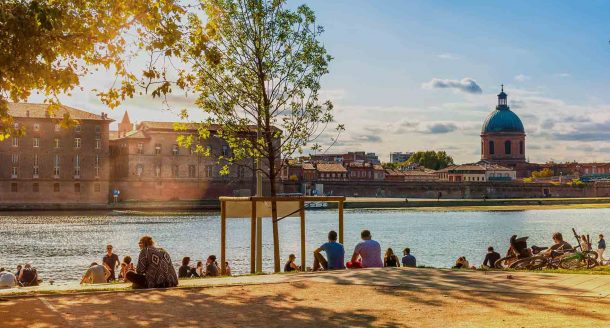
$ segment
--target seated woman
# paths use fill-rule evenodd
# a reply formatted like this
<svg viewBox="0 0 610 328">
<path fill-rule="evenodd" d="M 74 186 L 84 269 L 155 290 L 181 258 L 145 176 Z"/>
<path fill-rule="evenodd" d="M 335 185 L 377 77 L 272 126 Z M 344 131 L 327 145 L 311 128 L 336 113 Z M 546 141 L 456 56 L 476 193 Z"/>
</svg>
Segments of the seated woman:
<svg viewBox="0 0 610 328">
<path fill-rule="evenodd" d="M 83 276 L 79 284 L 87 283 L 88 284 L 94 284 L 107 283 L 109 277 L 110 277 L 111 273 L 106 264 L 100 265 L 95 262 L 93 262 Z"/>
<path fill-rule="evenodd" d="M 19 284 L 24 287 L 31 286 L 38 286 L 39 282 L 38 281 L 38 277 L 37 272 L 35 268 L 32 268 L 30 264 L 25 264 L 25 265 L 19 274 L 18 279 Z"/>
<path fill-rule="evenodd" d="M 119 281 L 126 282 L 126 276 L 127 272 L 131 271 L 135 271 L 135 269 L 133 265 L 132 260 L 130 256 L 125 256 L 122 263 L 121 264 L 119 276 Z"/>
<path fill-rule="evenodd" d="M 164 249 L 155 247 L 153 239 L 149 236 L 143 236 L 138 243 L 141 250 L 137 264 L 136 271 L 129 271 L 126 275 L 127 281 L 133 282 L 133 288 L 166 288 L 178 286 L 178 279 L 169 254 Z"/>
<path fill-rule="evenodd" d="M 195 270 L 198 277 L 203 277 L 205 273 L 203 268 L 203 264 L 202 261 L 197 261 L 196 267 Z"/>
<path fill-rule="evenodd" d="M 211 255 L 207 258 L 206 263 L 206 269 L 205 276 L 210 276 L 214 277 L 216 276 L 220 276 L 220 270 L 217 263 L 216 262 L 216 257 L 215 255 Z"/>
<path fill-rule="evenodd" d="M 384 259 L 384 267 L 398 267 L 400 266 L 400 262 L 398 258 L 393 252 L 392 248 L 388 248 L 385 254 Z"/>
<path fill-rule="evenodd" d="M 296 260 L 296 256 L 294 254 L 290 254 L 288 260 L 285 265 L 284 268 L 284 272 L 300 271 L 300 267 L 294 262 Z"/>
<path fill-rule="evenodd" d="M 455 269 L 469 269 L 470 267 L 469 263 L 464 256 L 458 258 L 455 264 L 456 265 L 451 268 Z"/>
</svg>

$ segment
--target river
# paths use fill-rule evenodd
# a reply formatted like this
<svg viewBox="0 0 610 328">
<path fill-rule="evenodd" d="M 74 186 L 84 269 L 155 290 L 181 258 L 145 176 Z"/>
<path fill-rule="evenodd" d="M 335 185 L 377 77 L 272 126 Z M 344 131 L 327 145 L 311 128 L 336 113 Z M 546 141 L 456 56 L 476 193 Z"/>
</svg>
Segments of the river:
<svg viewBox="0 0 610 328">
<path fill-rule="evenodd" d="M 13 272 L 17 264 L 30 263 L 38 269 L 41 279 L 62 282 L 78 279 L 92 261 L 100 261 L 105 252 L 105 244 L 112 244 L 120 258 L 129 254 L 137 262 L 139 237 L 145 234 L 153 236 L 159 246 L 164 247 L 172 257 L 174 264 L 178 266 L 183 256 L 190 256 L 193 262 L 204 259 L 211 254 L 220 255 L 220 222 L 218 213 L 210 212 L 201 214 L 170 216 L 133 216 L 106 214 L 91 214 L 87 215 L 34 213 L 0 216 L 0 266 Z M 358 240 L 361 229 L 370 229 L 374 239 L 380 242 L 384 250 L 390 246 L 399 255 L 404 247 L 410 247 L 420 266 L 450 267 L 458 256 L 466 256 L 472 265 L 480 265 L 489 245 L 494 246 L 501 254 L 505 254 L 510 235 L 530 236 L 529 245 L 549 245 L 551 234 L 556 231 L 562 232 L 569 243 L 576 243 L 570 228 L 575 227 L 579 233 L 590 233 L 595 248 L 598 233 L 610 234 L 610 209 L 568 209 L 501 212 L 438 212 L 399 210 L 345 210 L 345 245 L 347 259 Z M 227 227 L 227 259 L 236 275 L 249 272 L 250 219 L 229 219 Z M 311 210 L 306 213 L 307 255 L 324 242 L 329 230 L 338 228 L 336 210 Z M 300 264 L 299 218 L 285 218 L 279 224 L 282 265 L 290 253 L 295 253 Z M 272 240 L 270 219 L 265 219 L 263 234 L 264 270 L 272 271 Z"/>
</svg>

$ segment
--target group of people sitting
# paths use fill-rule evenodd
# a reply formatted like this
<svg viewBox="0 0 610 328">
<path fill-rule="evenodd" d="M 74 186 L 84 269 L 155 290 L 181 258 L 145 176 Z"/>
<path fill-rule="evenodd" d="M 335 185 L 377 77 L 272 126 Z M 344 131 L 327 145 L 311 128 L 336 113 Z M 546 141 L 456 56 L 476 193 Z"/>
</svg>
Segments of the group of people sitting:
<svg viewBox="0 0 610 328">
<path fill-rule="evenodd" d="M 331 230 L 328 234 L 328 242 L 324 243 L 313 252 L 313 264 L 312 271 L 327 270 L 338 270 L 348 268 L 352 269 L 361 268 L 390 267 L 399 267 L 401 264 L 406 267 L 416 267 L 416 259 L 411 253 L 409 248 L 405 248 L 403 252 L 403 256 L 400 261 L 391 248 L 388 248 L 383 259 L 381 256 L 381 247 L 379 243 L 373 239 L 370 230 L 362 230 L 361 235 L 362 241 L 357 244 L 350 260 L 345 263 L 345 253 L 344 246 L 337 241 L 337 232 Z M 291 253 L 284 267 L 284 272 L 299 271 L 304 270 L 295 263 L 296 256 Z M 326 253 L 326 258 L 322 253 Z"/>
<path fill-rule="evenodd" d="M 207 259 L 205 265 L 205 269 L 203 262 L 199 260 L 196 264 L 196 267 L 190 267 L 190 257 L 184 257 L 182 260 L 182 264 L 178 271 L 178 277 L 181 278 L 204 277 L 213 277 L 220 276 L 221 270 L 216 260 L 216 255 L 210 255 Z M 225 275 L 231 276 L 231 269 L 229 266 L 228 262 L 225 262 Z"/>
<path fill-rule="evenodd" d="M 29 264 L 22 265 L 17 265 L 15 273 L 9 272 L 4 268 L 0 268 L 0 288 L 11 288 L 17 286 L 27 287 L 28 286 L 37 286 L 41 281 L 38 276 L 37 270 Z"/>
</svg>

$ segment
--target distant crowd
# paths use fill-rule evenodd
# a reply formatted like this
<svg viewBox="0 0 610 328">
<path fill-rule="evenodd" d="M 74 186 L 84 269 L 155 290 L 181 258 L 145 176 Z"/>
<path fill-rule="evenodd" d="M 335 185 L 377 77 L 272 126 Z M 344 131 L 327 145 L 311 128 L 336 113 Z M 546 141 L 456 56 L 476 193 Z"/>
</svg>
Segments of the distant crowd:
<svg viewBox="0 0 610 328">
<path fill-rule="evenodd" d="M 112 282 L 116 280 L 123 282 L 131 282 L 134 288 L 162 288 L 178 286 L 178 278 L 212 277 L 231 274 L 229 263 L 225 261 L 225 271 L 221 272 L 215 255 L 208 256 L 206 262 L 198 261 L 195 267 L 190 266 L 191 257 L 184 257 L 177 273 L 172 263 L 170 255 L 162 248 L 156 246 L 151 236 L 142 236 L 139 241 L 140 254 L 136 266 L 130 256 L 124 256 L 122 262 L 114 252 L 112 245 L 107 245 L 106 252 L 100 264 L 96 262 L 91 263 L 82 277 L 80 284 L 95 284 Z M 360 235 L 361 240 L 355 247 L 351 257 L 346 263 L 344 246 L 337 241 L 337 232 L 331 230 L 328 234 L 328 241 L 313 251 L 313 267 L 304 269 L 308 271 L 392 267 L 416 267 L 418 263 L 408 247 L 404 248 L 401 259 L 389 247 L 382 258 L 381 244 L 374 240 L 369 230 L 363 230 Z M 0 287 L 37 286 L 41 281 L 36 269 L 29 264 L 17 266 L 15 274 L 0 267 Z M 544 251 L 550 253 L 564 249 L 572 249 L 571 245 L 564 241 L 560 233 L 554 233 L 553 238 L 554 244 Z M 490 246 L 484 259 L 482 267 L 492 267 L 502 257 Z M 284 272 L 303 271 L 303 268 L 296 264 L 296 255 L 290 254 L 284 266 Z M 600 234 L 596 250 L 600 264 L 605 261 L 603 256 L 606 246 L 604 236 Z M 463 255 L 455 261 L 454 269 L 475 269 Z M 594 251 L 587 237 L 582 236 L 580 247 L 584 251 Z M 509 251 L 520 252 L 519 241 L 513 235 Z"/>
</svg>

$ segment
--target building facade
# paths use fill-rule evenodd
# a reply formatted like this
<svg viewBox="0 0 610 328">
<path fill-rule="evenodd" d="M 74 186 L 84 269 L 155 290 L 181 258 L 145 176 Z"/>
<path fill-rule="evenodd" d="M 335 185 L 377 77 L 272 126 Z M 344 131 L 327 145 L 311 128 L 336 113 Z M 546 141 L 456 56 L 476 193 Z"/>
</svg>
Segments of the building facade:
<svg viewBox="0 0 610 328">
<path fill-rule="evenodd" d="M 109 124 L 113 121 L 104 113 L 98 115 L 66 106 L 61 106 L 51 112 L 48 105 L 43 104 L 11 103 L 9 107 L 9 114 L 13 117 L 15 128 L 22 130 L 23 135 L 15 135 L 0 143 L 0 203 L 9 204 L 39 204 L 52 203 L 75 204 L 106 204 L 108 200 L 109 176 Z"/>
<path fill-rule="evenodd" d="M 220 156 L 231 156 L 231 149 L 225 141 L 215 136 L 215 130 L 211 129 L 209 138 L 200 141 L 196 124 L 186 124 L 186 129 L 177 131 L 172 122 L 162 122 L 144 121 L 136 125 L 131 123 L 126 112 L 117 131 L 112 133 L 110 140 L 110 150 L 112 162 L 111 188 L 120 190 L 120 200 L 142 200 L 159 201 L 182 200 L 213 199 L 223 195 L 238 195 L 252 194 L 253 184 L 252 163 L 231 166 L 228 175 L 220 174 L 224 164 L 217 161 Z M 192 136 L 195 141 L 190 148 L 181 147 L 176 140 L 180 137 Z M 195 151 L 197 144 L 208 150 L 209 156 Z"/>
</svg>

